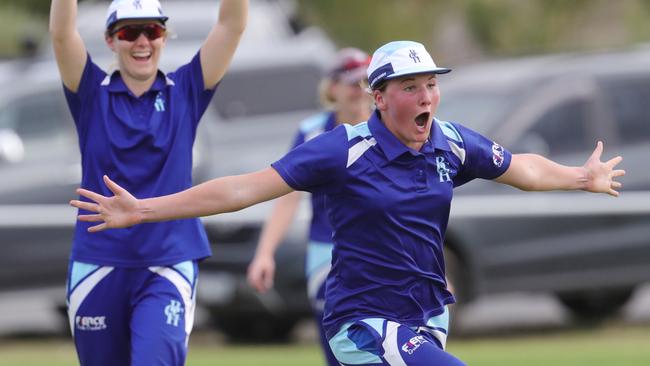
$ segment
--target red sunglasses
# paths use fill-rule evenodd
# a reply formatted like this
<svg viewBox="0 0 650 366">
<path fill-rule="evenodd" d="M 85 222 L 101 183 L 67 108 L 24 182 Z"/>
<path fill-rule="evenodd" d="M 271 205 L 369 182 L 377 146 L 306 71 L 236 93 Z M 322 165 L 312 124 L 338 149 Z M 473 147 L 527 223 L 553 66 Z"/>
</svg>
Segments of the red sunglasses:
<svg viewBox="0 0 650 366">
<path fill-rule="evenodd" d="M 146 24 L 144 25 L 127 25 L 120 28 L 112 32 L 110 36 L 117 35 L 117 39 L 124 41 L 133 42 L 139 38 L 140 34 L 144 34 L 148 40 L 153 41 L 163 36 L 166 32 L 166 28 L 161 25 L 157 24 Z"/>
<path fill-rule="evenodd" d="M 350 60 L 346 61 L 343 66 L 339 68 L 339 70 L 344 71 L 348 71 L 361 67 L 366 67 L 370 65 L 371 59 L 370 57 L 365 58 L 367 59 L 361 60 Z"/>
</svg>

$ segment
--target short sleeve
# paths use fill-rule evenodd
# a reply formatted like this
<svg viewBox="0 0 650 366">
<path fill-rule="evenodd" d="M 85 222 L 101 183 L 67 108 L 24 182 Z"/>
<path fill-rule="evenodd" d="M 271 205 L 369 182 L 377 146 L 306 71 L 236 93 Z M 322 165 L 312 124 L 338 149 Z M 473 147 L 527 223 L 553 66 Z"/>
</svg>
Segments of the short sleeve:
<svg viewBox="0 0 650 366">
<path fill-rule="evenodd" d="M 454 122 L 454 126 L 460 134 L 463 140 L 463 144 L 466 151 L 466 161 L 462 164 L 457 176 L 454 180 L 454 186 L 459 186 L 476 178 L 489 179 L 495 179 L 504 173 L 510 165 L 512 153 L 499 144 L 487 138 L 475 131 Z"/>
<path fill-rule="evenodd" d="M 190 120 L 197 124 L 207 108 L 211 100 L 214 95 L 219 83 L 213 89 L 205 89 L 202 67 L 201 66 L 200 51 L 198 51 L 189 63 L 182 66 L 174 72 L 167 74 L 168 78 L 173 81 L 175 86 L 179 92 L 186 94 L 184 98 L 188 101 L 192 115 Z"/>
<path fill-rule="evenodd" d="M 92 99 L 100 88 L 102 80 L 108 75 L 94 63 L 89 54 L 87 54 L 86 63 L 81 77 L 79 86 L 77 91 L 73 92 L 63 85 L 64 92 L 68 106 L 78 130 L 83 132 L 84 128 L 82 124 L 81 114 L 84 107 L 89 105 L 88 101 Z"/>
<path fill-rule="evenodd" d="M 296 147 L 279 160 L 271 165 L 281 176 L 289 186 L 296 190 L 314 193 L 331 193 L 339 190 L 345 180 L 346 175 L 347 149 L 348 142 L 346 130 L 342 125 L 333 130 L 322 134 Z"/>
</svg>

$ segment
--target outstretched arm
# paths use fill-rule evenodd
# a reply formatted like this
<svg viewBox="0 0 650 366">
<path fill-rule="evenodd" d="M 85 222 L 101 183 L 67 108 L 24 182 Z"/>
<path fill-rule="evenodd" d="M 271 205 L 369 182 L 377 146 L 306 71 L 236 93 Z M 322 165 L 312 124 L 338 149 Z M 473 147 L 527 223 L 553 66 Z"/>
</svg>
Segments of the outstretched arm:
<svg viewBox="0 0 650 366">
<path fill-rule="evenodd" d="M 273 282 L 275 270 L 275 264 L 274 255 L 276 250 L 287 231 L 294 217 L 297 208 L 300 202 L 301 192 L 293 192 L 278 199 L 271 214 L 267 220 L 262 230 L 254 258 L 248 268 L 248 281 L 258 292 L 264 292 L 273 286 Z"/>
<path fill-rule="evenodd" d="M 77 0 L 52 0 L 51 6 L 50 17 L 49 30 L 54 51 L 61 78 L 64 85 L 73 92 L 77 91 L 86 62 L 87 56 L 86 49 L 82 39 L 76 28 L 77 4 Z"/>
<path fill-rule="evenodd" d="M 562 165 L 535 154 L 513 154 L 510 166 L 506 172 L 495 180 L 501 183 L 507 184 L 526 191 L 571 190 L 583 190 L 596 193 L 606 193 L 616 197 L 620 194 L 617 190 L 623 185 L 613 179 L 625 175 L 625 170 L 615 170 L 614 167 L 620 163 L 623 158 L 618 156 L 606 162 L 600 161 L 603 150 L 603 143 L 599 141 L 593 153 L 582 167 L 571 167 Z"/>
<path fill-rule="evenodd" d="M 79 215 L 79 221 L 97 222 L 101 223 L 89 228 L 89 233 L 112 228 L 123 228 L 146 222 L 154 222 L 203 216 L 235 211 L 290 193 L 292 190 L 272 167 L 256 172 L 243 175 L 225 177 L 211 180 L 178 193 L 158 197 L 143 199 L 138 199 L 104 175 L 104 181 L 115 196 L 107 197 L 81 188 L 76 191 L 81 195 L 95 202 L 73 200 L 69 203 L 75 207 L 97 213 L 88 215 Z"/>
<path fill-rule="evenodd" d="M 200 51 L 201 63 L 203 74 L 204 85 L 206 89 L 211 89 L 219 82 L 225 73 L 231 61 L 246 26 L 248 10 L 248 0 L 222 0 L 220 6 L 218 21 L 213 27 L 203 44 Z"/>
</svg>

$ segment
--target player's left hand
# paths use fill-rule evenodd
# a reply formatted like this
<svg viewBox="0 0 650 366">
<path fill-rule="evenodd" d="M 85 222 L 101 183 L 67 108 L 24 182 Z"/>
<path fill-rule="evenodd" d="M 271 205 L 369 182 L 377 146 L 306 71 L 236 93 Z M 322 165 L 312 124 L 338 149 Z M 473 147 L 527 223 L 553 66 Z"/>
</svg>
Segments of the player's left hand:
<svg viewBox="0 0 650 366">
<path fill-rule="evenodd" d="M 603 145 L 602 141 L 598 141 L 595 149 L 589 158 L 583 166 L 586 171 L 586 185 L 584 190 L 596 193 L 606 193 L 613 196 L 619 196 L 617 189 L 622 188 L 622 184 L 614 179 L 625 175 L 625 170 L 619 169 L 613 169 L 624 159 L 620 156 L 615 157 L 606 162 L 602 162 L 601 158 L 603 150 Z"/>
</svg>

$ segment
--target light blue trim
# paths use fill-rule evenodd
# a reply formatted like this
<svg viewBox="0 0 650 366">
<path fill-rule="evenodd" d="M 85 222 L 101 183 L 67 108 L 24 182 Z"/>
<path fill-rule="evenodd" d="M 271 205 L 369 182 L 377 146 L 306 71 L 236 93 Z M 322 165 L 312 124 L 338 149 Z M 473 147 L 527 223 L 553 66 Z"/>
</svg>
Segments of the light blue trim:
<svg viewBox="0 0 650 366">
<path fill-rule="evenodd" d="M 371 136 L 371 134 L 368 126 L 367 121 L 356 124 L 353 126 L 348 124 L 344 124 L 347 133 L 348 141 L 352 140 L 356 137 L 361 137 L 365 138 L 366 137 Z"/>
<path fill-rule="evenodd" d="M 174 269 L 184 276 L 189 283 L 193 286 L 195 277 L 193 261 L 189 260 L 177 264 L 172 266 L 173 270 Z"/>
<path fill-rule="evenodd" d="M 72 290 L 78 285 L 80 281 L 87 277 L 88 275 L 96 270 L 101 266 L 97 265 L 91 264 L 81 262 L 73 261 L 72 268 L 70 276 L 70 280 L 69 289 Z"/>
<path fill-rule="evenodd" d="M 327 122 L 329 116 L 329 112 L 324 112 L 312 116 L 305 119 L 301 122 L 299 128 L 302 133 L 306 135 L 311 133 L 316 130 L 320 130 L 323 131 Z"/>
<path fill-rule="evenodd" d="M 438 123 L 441 128 L 441 129 L 445 136 L 449 138 L 458 142 L 463 142 L 462 138 L 456 128 L 450 123 L 445 121 L 441 121 L 436 119 L 435 121 Z"/>
<path fill-rule="evenodd" d="M 330 265 L 332 257 L 333 244 L 320 242 L 310 241 L 307 246 L 306 269 L 306 274 L 308 278 L 317 270 L 325 265 Z"/>
<path fill-rule="evenodd" d="M 383 339 L 385 335 L 384 334 L 384 325 L 386 321 L 385 319 L 381 318 L 365 318 L 367 319 L 362 319 L 362 321 L 372 327 L 381 337 Z"/>
<path fill-rule="evenodd" d="M 383 361 L 378 356 L 366 351 L 359 350 L 354 342 L 347 337 L 348 329 L 353 323 L 347 323 L 342 326 L 340 331 L 334 336 L 328 342 L 333 353 L 338 361 L 346 365 L 381 364 Z"/>
<path fill-rule="evenodd" d="M 437 316 L 430 318 L 426 323 L 427 326 L 432 328 L 439 329 L 444 329 L 445 332 L 448 333 L 449 321 L 449 313 L 448 306 L 445 306 L 444 311 L 443 313 Z"/>
</svg>

